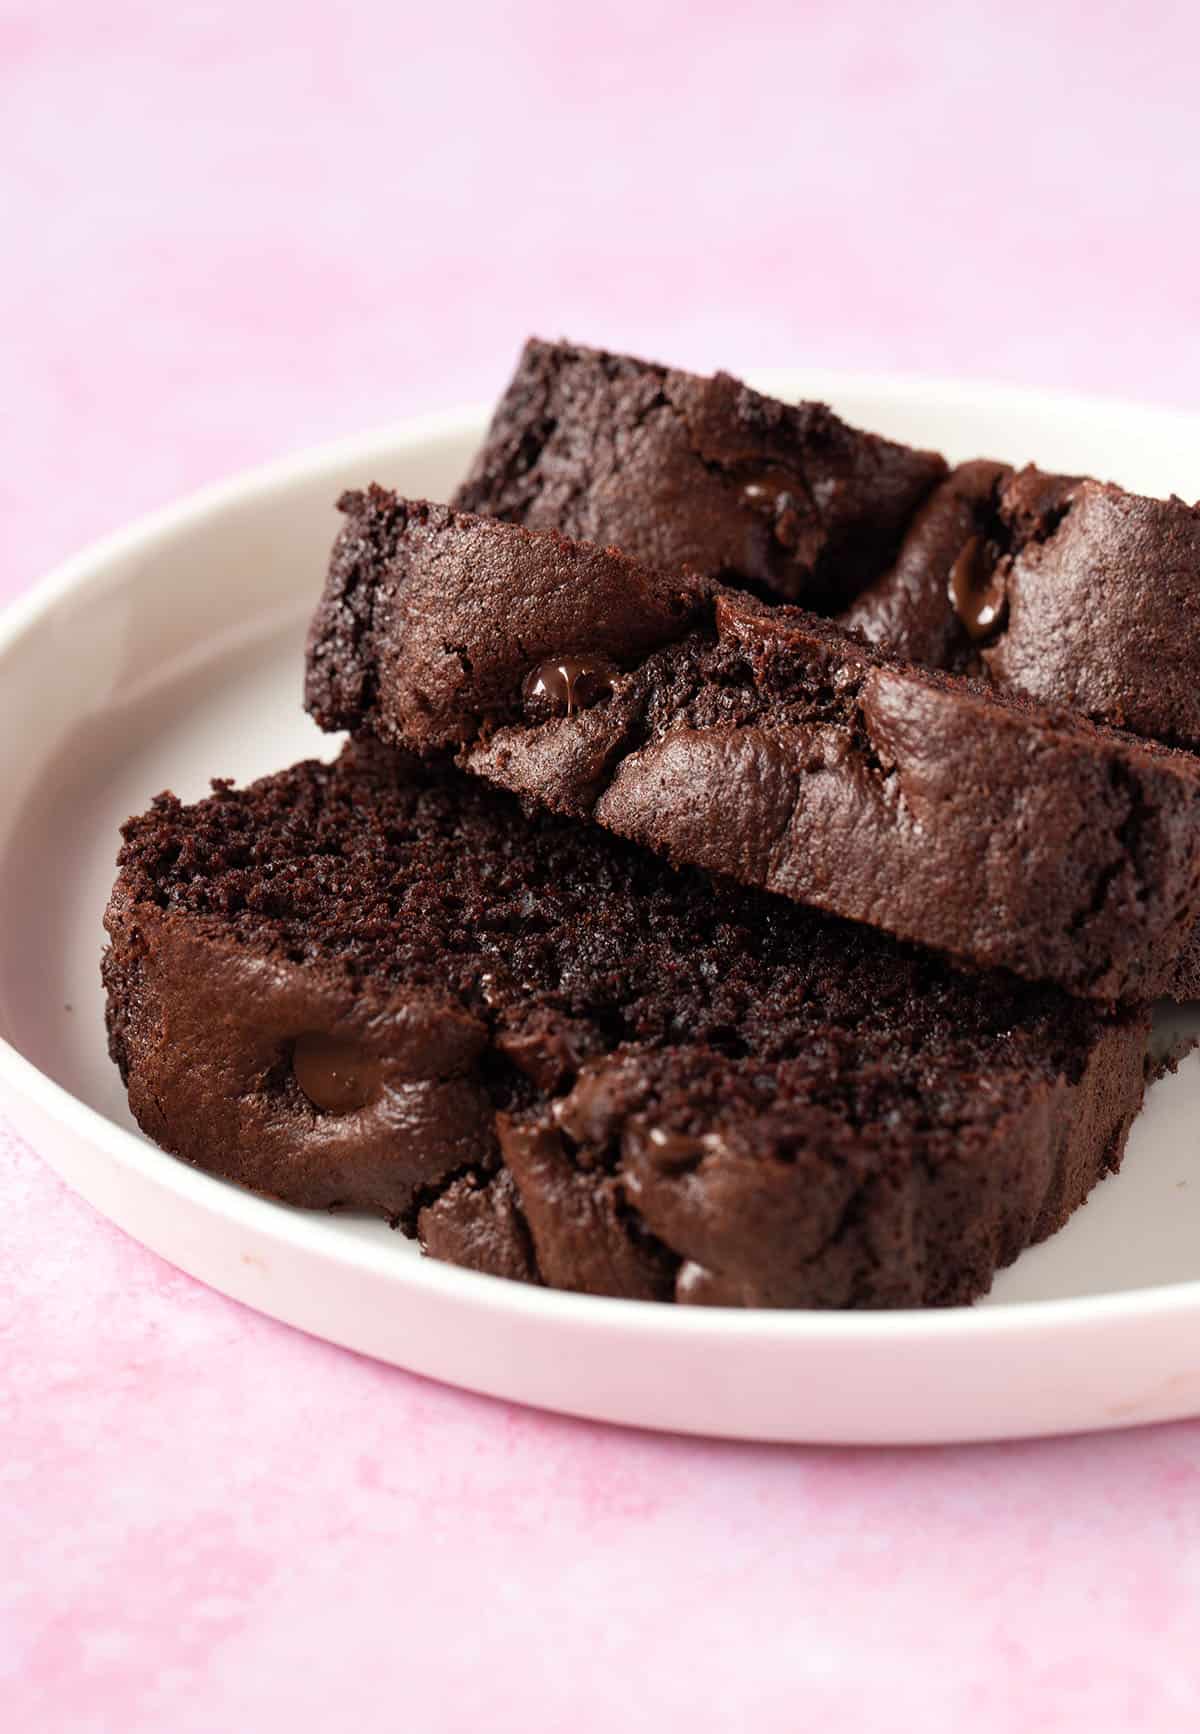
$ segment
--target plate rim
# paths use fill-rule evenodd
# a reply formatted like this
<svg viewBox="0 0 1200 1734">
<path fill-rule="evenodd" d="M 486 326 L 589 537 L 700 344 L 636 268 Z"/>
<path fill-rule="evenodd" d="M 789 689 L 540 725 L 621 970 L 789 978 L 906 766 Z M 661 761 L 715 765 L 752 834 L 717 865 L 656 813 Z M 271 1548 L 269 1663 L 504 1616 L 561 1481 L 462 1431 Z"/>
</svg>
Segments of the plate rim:
<svg viewBox="0 0 1200 1734">
<path fill-rule="evenodd" d="M 1200 1278 L 1094 1294 L 1012 1302 L 1002 1306 L 863 1310 L 692 1308 L 532 1287 L 421 1257 L 397 1259 L 383 1241 L 325 1236 L 327 1213 L 300 1210 L 225 1182 L 155 1147 L 139 1133 L 116 1123 L 41 1070 L 0 1033 L 0 1088 L 28 1101 L 37 1112 L 182 1205 L 216 1214 L 283 1250 L 318 1256 L 323 1262 L 517 1316 L 555 1316 L 586 1332 L 622 1331 L 663 1336 L 767 1337 L 800 1343 L 891 1339 L 899 1345 L 926 1339 L 1001 1339 L 1091 1329 L 1104 1321 L 1130 1323 L 1200 1314 Z M 416 448 L 435 440 L 479 434 L 491 415 L 491 406 L 461 405 L 395 421 L 296 451 L 223 477 L 106 534 L 64 559 L 0 610 L 0 666 L 64 599 L 122 581 L 115 567 L 123 556 L 181 532 L 230 506 L 294 487 L 388 449 Z M 1200 413 L 1171 405 L 997 382 L 795 367 L 744 370 L 751 382 L 780 394 L 798 390 L 819 398 L 871 396 L 918 408 L 923 404 L 973 408 L 981 398 L 1012 409 L 1101 414 L 1173 424 L 1200 445 Z M 53 1157 L 34 1142 L 35 1153 L 58 1173 Z"/>
</svg>

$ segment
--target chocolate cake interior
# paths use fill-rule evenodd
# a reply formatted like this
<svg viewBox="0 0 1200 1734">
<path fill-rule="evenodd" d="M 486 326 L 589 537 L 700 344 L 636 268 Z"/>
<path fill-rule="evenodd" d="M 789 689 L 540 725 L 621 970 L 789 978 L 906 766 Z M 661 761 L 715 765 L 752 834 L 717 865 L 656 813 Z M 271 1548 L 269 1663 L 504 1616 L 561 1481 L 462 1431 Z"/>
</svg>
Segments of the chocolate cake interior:
<svg viewBox="0 0 1200 1734">
<path fill-rule="evenodd" d="M 1148 1020 L 1139 1011 L 1112 1015 L 1005 976 L 962 977 L 931 955 L 703 874 L 677 871 L 618 839 L 544 814 L 523 815 L 512 799 L 437 763 L 423 765 L 375 746 L 349 747 L 333 768 L 310 763 L 186 808 L 168 796 L 127 827 L 105 961 L 112 1049 L 143 1127 L 169 1150 L 292 1202 L 382 1210 L 437 1251 L 480 1268 L 597 1292 L 762 1305 L 888 1305 L 968 1299 L 1029 1240 L 1049 1232 L 1117 1159 L 1140 1096 Z"/>
</svg>

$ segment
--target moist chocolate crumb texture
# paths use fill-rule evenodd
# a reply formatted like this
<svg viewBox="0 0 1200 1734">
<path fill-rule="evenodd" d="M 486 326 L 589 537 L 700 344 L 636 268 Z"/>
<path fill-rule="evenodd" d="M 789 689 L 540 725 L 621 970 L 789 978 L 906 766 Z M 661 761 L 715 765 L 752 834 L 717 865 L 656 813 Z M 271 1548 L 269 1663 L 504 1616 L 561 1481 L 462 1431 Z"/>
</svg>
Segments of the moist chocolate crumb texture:
<svg viewBox="0 0 1200 1734">
<path fill-rule="evenodd" d="M 850 428 L 821 403 L 788 405 L 763 396 L 727 374 L 701 377 L 597 350 L 533 340 L 528 343 L 468 479 L 453 502 L 459 509 L 492 515 L 624 550 L 637 560 L 669 570 L 685 568 L 828 608 L 860 591 L 889 564 L 917 507 L 946 472 L 944 459 Z"/>
<path fill-rule="evenodd" d="M 240 791 L 224 784 L 193 807 L 165 795 L 126 826 L 103 966 L 111 1044 L 139 1124 L 161 1145 L 203 1168 L 293 1204 L 377 1211 L 419 1237 L 428 1252 L 481 1271 L 585 1292 L 705 1304 L 862 1307 L 968 1302 L 1027 1244 L 1052 1232 L 1119 1158 L 1142 1091 L 1149 1019 L 1143 1009 L 1108 1010 L 1000 975 L 961 977 L 929 952 L 664 862 L 595 828 L 521 810 L 513 798 L 453 770 L 364 743 L 348 747 L 336 765 L 303 764 Z"/>
<path fill-rule="evenodd" d="M 1198 969 L 1193 936 L 1200 913 L 1200 763 L 1191 756 L 999 691 L 987 682 L 906 664 L 798 608 L 772 604 L 689 573 L 661 573 L 613 550 L 371 490 L 342 498 L 346 520 L 310 636 L 306 702 L 319 723 L 427 753 L 455 747 L 465 767 L 533 802 L 604 826 L 684 864 L 703 867 L 935 948 L 973 966 L 999 967 L 1103 1001 L 1192 994 Z"/>
<path fill-rule="evenodd" d="M 983 675 L 999 688 L 1078 709 L 1094 719 L 1190 750 L 1200 745 L 1200 510 L 1181 501 L 1145 498 L 1097 481 L 979 462 L 961 466 L 929 497 L 915 518 L 893 567 L 862 593 L 842 616 L 843 623 L 909 660 Z"/>
</svg>

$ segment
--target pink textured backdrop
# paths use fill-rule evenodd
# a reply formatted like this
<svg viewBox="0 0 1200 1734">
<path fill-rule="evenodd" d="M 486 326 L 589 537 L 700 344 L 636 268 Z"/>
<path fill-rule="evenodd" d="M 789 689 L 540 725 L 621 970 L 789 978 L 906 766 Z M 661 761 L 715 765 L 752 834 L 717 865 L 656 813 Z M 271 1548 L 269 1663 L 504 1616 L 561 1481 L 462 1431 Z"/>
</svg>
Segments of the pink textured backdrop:
<svg viewBox="0 0 1200 1734">
<path fill-rule="evenodd" d="M 97 534 L 192 487 L 284 449 L 497 389 L 525 332 L 566 333 L 698 366 L 797 363 L 999 377 L 1191 403 L 1200 393 L 1196 9 L 1186 4 L 732 4 L 646 0 L 635 6 L 292 4 L 0 0 L 0 318 L 4 360 L 0 599 Z M 918 1454 L 744 1448 L 629 1435 L 540 1416 L 448 1391 L 302 1338 L 199 1288 L 101 1222 L 0 1126 L 0 1725 L 101 1734 L 253 1728 L 790 1730 L 1195 1729 L 1200 1722 L 1200 1424 L 1092 1440 Z"/>
</svg>

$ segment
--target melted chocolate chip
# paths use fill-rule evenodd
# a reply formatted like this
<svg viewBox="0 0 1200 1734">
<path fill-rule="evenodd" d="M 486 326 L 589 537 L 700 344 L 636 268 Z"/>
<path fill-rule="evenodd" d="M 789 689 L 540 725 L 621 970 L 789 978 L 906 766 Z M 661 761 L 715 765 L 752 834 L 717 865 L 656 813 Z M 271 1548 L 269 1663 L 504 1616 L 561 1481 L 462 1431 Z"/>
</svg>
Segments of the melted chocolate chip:
<svg viewBox="0 0 1200 1734">
<path fill-rule="evenodd" d="M 790 479 L 786 472 L 775 473 L 765 472 L 753 476 L 743 482 L 741 492 L 743 503 L 772 517 L 772 534 L 784 547 L 795 547 L 804 523 Z"/>
<path fill-rule="evenodd" d="M 524 680 L 523 693 L 526 703 L 536 710 L 546 709 L 552 714 L 570 716 L 608 696 L 617 672 L 615 665 L 603 657 L 565 655 L 547 659 L 535 667 Z"/>
<path fill-rule="evenodd" d="M 379 1096 L 382 1086 L 381 1066 L 378 1060 L 365 1052 L 358 1042 L 310 1030 L 296 1038 L 292 1059 L 293 1072 L 299 1087 L 315 1108 L 333 1114 L 351 1113 L 369 1105 Z"/>
<path fill-rule="evenodd" d="M 979 536 L 972 536 L 965 542 L 951 568 L 948 583 L 948 594 L 960 621 L 972 640 L 981 641 L 1001 628 L 1005 607 L 1004 583 L 997 571 L 995 553 Z"/>
<path fill-rule="evenodd" d="M 695 1168 L 705 1154 L 707 1146 L 703 1138 L 654 1127 L 647 1132 L 647 1139 L 656 1167 L 668 1174 L 683 1173 Z"/>
</svg>

